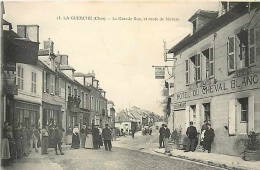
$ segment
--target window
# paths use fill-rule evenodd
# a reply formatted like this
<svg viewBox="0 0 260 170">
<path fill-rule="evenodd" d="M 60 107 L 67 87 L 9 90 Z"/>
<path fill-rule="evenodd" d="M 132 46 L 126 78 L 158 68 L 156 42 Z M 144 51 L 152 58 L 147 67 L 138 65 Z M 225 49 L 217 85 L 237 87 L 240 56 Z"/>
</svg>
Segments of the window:
<svg viewBox="0 0 260 170">
<path fill-rule="evenodd" d="M 24 88 L 24 87 L 23 84 L 24 86 L 23 82 L 24 78 L 23 80 L 24 76 L 24 71 L 23 67 L 19 66 L 17 68 L 17 79 L 18 89 L 23 90 Z"/>
<path fill-rule="evenodd" d="M 81 99 L 82 97 L 81 102 L 81 107 L 84 108 L 84 103 L 85 105 L 84 99 L 84 95 L 85 97 L 84 92 L 81 93 Z"/>
<path fill-rule="evenodd" d="M 85 108 L 89 109 L 87 108 L 89 108 L 88 101 L 88 94 L 86 94 L 85 97 Z"/>
<path fill-rule="evenodd" d="M 197 19 L 196 19 L 192 22 L 193 28 L 193 35 L 197 30 Z"/>
<path fill-rule="evenodd" d="M 236 41 L 238 45 L 235 46 L 237 50 L 236 51 L 237 55 L 238 54 L 236 58 L 240 61 L 240 63 L 237 67 L 237 69 L 242 69 L 240 68 L 248 67 L 249 65 L 248 48 L 248 30 L 241 30 L 236 36 Z"/>
<path fill-rule="evenodd" d="M 96 111 L 99 111 L 99 99 L 96 99 Z"/>
<path fill-rule="evenodd" d="M 71 95 L 71 88 L 72 87 L 68 86 L 68 94 Z"/>
<path fill-rule="evenodd" d="M 240 104 L 241 108 L 241 122 L 247 122 L 248 120 L 248 98 L 242 98 L 238 100 Z"/>
<path fill-rule="evenodd" d="M 91 96 L 91 109 L 94 110 L 94 98 L 95 97 Z"/>
<path fill-rule="evenodd" d="M 213 48 L 210 48 L 209 51 L 209 74 L 210 78 L 213 77 L 214 77 L 214 57 Z"/>
<path fill-rule="evenodd" d="M 235 70 L 235 37 L 232 37 L 228 39 L 228 71 L 230 72 Z"/>
<path fill-rule="evenodd" d="M 46 71 L 43 71 L 43 92 L 46 92 L 47 88 L 47 78 Z"/>
<path fill-rule="evenodd" d="M 55 95 L 59 95 L 60 91 L 60 82 L 58 77 L 55 77 Z"/>
<path fill-rule="evenodd" d="M 50 93 L 53 94 L 55 93 L 55 76 L 51 75 L 50 79 L 51 77 L 51 88 Z"/>
<path fill-rule="evenodd" d="M 192 57 L 191 58 L 192 64 L 193 62 L 195 72 L 194 77 L 195 80 L 197 81 L 201 80 L 201 56 L 202 55 L 198 54 Z"/>
<path fill-rule="evenodd" d="M 77 89 L 74 89 L 74 96 L 77 96 Z"/>
<path fill-rule="evenodd" d="M 204 120 L 206 121 L 210 121 L 210 116 L 211 118 L 210 113 L 210 103 L 205 103 L 203 104 L 204 108 Z"/>
<path fill-rule="evenodd" d="M 203 56 L 205 56 L 206 63 L 206 67 L 204 68 L 206 68 L 205 72 L 206 78 L 207 79 L 214 77 L 214 59 L 213 48 L 208 48 L 210 49 L 207 49 L 202 52 Z"/>
<path fill-rule="evenodd" d="M 190 84 L 189 83 L 189 60 L 186 60 L 185 63 L 185 73 L 186 81 L 186 85 Z"/>
<path fill-rule="evenodd" d="M 32 77 L 31 81 L 32 79 L 31 86 L 31 91 L 32 93 L 36 93 L 36 73 L 34 72 L 32 72 L 31 77 Z"/>
<path fill-rule="evenodd" d="M 255 32 L 254 28 L 251 28 L 249 31 L 249 35 L 248 39 L 249 37 L 248 43 L 249 41 L 249 64 L 250 66 L 256 63 L 256 59 L 255 44 Z"/>
</svg>

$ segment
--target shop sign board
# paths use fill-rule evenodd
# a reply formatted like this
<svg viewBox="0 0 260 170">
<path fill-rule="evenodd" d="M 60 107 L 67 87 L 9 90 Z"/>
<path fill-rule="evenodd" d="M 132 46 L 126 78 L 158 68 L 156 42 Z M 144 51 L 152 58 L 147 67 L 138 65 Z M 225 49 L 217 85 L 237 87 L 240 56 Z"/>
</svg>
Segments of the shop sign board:
<svg viewBox="0 0 260 170">
<path fill-rule="evenodd" d="M 175 96 L 174 94 L 174 99 L 175 103 L 177 103 L 185 101 L 189 101 L 202 98 L 215 96 L 218 95 L 222 95 L 224 94 L 237 92 L 256 88 L 260 88 L 260 74 L 258 73 L 253 73 L 248 75 L 239 77 L 235 77 L 231 79 L 223 81 L 220 81 L 215 83 L 200 87 L 189 89 L 185 91 L 177 92 Z"/>
<path fill-rule="evenodd" d="M 155 67 L 155 79 L 164 79 L 165 77 L 165 67 Z"/>
</svg>

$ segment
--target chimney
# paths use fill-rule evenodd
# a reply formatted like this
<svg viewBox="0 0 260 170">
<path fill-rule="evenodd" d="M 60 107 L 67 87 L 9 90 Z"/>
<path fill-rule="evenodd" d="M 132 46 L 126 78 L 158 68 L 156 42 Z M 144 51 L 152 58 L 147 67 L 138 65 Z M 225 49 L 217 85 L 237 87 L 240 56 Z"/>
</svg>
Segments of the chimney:
<svg viewBox="0 0 260 170">
<path fill-rule="evenodd" d="M 39 42 L 39 26 L 37 25 L 17 25 L 17 33 L 20 37 L 25 38 L 27 38 L 34 42 Z"/>
<path fill-rule="evenodd" d="M 44 50 L 50 50 L 51 53 L 55 52 L 54 51 L 54 43 L 53 42 L 49 37 L 48 40 L 44 41 Z"/>
</svg>

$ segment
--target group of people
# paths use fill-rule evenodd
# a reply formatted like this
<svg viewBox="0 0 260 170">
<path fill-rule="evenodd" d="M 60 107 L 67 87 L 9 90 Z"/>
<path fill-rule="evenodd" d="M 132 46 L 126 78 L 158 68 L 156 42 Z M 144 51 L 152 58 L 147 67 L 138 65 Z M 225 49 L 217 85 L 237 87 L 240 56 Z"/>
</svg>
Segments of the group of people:
<svg viewBox="0 0 260 170">
<path fill-rule="evenodd" d="M 68 136 L 67 134 L 67 143 L 71 144 L 71 149 L 72 148 L 74 149 L 78 149 L 81 147 L 87 149 L 98 149 L 102 146 L 105 145 L 105 150 L 107 150 L 111 151 L 112 147 L 112 143 L 111 140 L 113 140 L 112 134 L 113 132 L 114 131 L 109 128 L 108 124 L 106 124 L 104 129 L 103 130 L 97 125 L 93 126 L 92 129 L 89 126 L 87 129 L 86 125 L 83 125 L 81 129 L 79 129 L 78 125 L 75 125 L 72 131 L 72 134 L 70 134 L 70 130 Z M 69 140 L 71 139 L 71 143 L 68 140 Z"/>
<path fill-rule="evenodd" d="M 204 124 L 202 125 L 200 139 L 200 146 L 201 144 L 203 148 L 203 152 L 205 152 L 207 150 L 209 154 L 211 151 L 211 146 L 214 139 L 215 134 L 213 128 L 212 130 L 211 125 L 208 121 L 204 121 Z M 199 134 L 195 126 L 193 126 L 193 122 L 192 121 L 188 124 L 191 125 L 187 128 L 186 132 L 187 138 L 188 136 L 188 141 L 184 152 L 188 152 L 190 151 L 194 152 L 199 142 Z M 169 138 L 170 140 L 170 131 L 166 124 L 162 124 L 162 126 L 159 130 L 159 148 L 165 148 L 165 153 L 170 153 Z M 171 135 L 173 135 L 177 136 L 177 130 L 175 130 L 176 132 Z M 179 144 L 177 143 L 179 142 L 175 141 L 176 144 Z"/>
<path fill-rule="evenodd" d="M 170 131 L 166 124 L 162 124 L 162 126 L 159 130 L 159 148 L 165 148 L 165 153 L 170 153 L 171 149 L 170 148 L 169 141 L 171 134 L 170 136 Z"/>
<path fill-rule="evenodd" d="M 19 122 L 16 127 L 12 128 L 9 124 L 9 122 L 4 122 L 1 129 L 1 140 L 2 138 L 1 145 L 1 157 L 2 165 L 8 165 L 10 160 L 18 159 L 24 156 L 28 156 L 34 147 L 36 152 L 38 152 L 38 148 L 40 147 L 40 142 L 39 144 L 40 138 L 40 132 L 39 128 L 35 125 L 29 126 L 31 127 L 22 126 Z"/>
<path fill-rule="evenodd" d="M 211 151 L 211 145 L 214 139 L 215 133 L 214 135 L 214 131 L 211 127 L 211 125 L 208 121 L 204 121 L 204 124 L 202 125 L 201 132 L 200 144 L 203 146 L 203 151 L 209 150 L 208 151 L 209 154 Z M 197 146 L 199 142 L 198 133 L 196 127 L 193 126 L 193 122 L 191 121 L 189 126 L 186 131 L 186 135 L 188 136 L 188 142 L 186 148 L 184 152 L 188 152 L 190 151 L 194 152 L 195 151 Z"/>
</svg>

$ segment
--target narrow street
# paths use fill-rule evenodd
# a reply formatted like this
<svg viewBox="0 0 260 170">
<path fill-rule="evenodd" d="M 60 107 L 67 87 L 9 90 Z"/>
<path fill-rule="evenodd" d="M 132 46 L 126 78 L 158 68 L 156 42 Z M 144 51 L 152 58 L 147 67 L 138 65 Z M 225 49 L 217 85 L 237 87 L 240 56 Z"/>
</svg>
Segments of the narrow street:
<svg viewBox="0 0 260 170">
<path fill-rule="evenodd" d="M 140 132 L 137 133 L 135 139 L 132 139 L 131 136 L 121 137 L 115 142 L 113 142 L 114 147 L 111 152 L 105 151 L 103 147 L 99 150 L 82 149 L 73 150 L 75 149 L 66 148 L 65 151 L 66 154 L 62 156 L 60 155 L 55 155 L 53 150 L 50 151 L 48 157 L 55 163 L 59 164 L 65 170 L 69 170 L 76 169 L 74 170 L 99 169 L 108 169 L 106 170 L 114 169 L 118 170 L 125 169 L 176 169 L 186 169 L 184 170 L 193 169 L 201 169 L 205 170 L 210 169 L 218 169 L 211 167 L 207 166 L 186 161 L 168 158 L 167 156 L 153 154 L 149 149 L 158 145 L 157 140 L 158 138 L 157 131 L 152 134 L 153 135 L 142 136 Z"/>
</svg>

